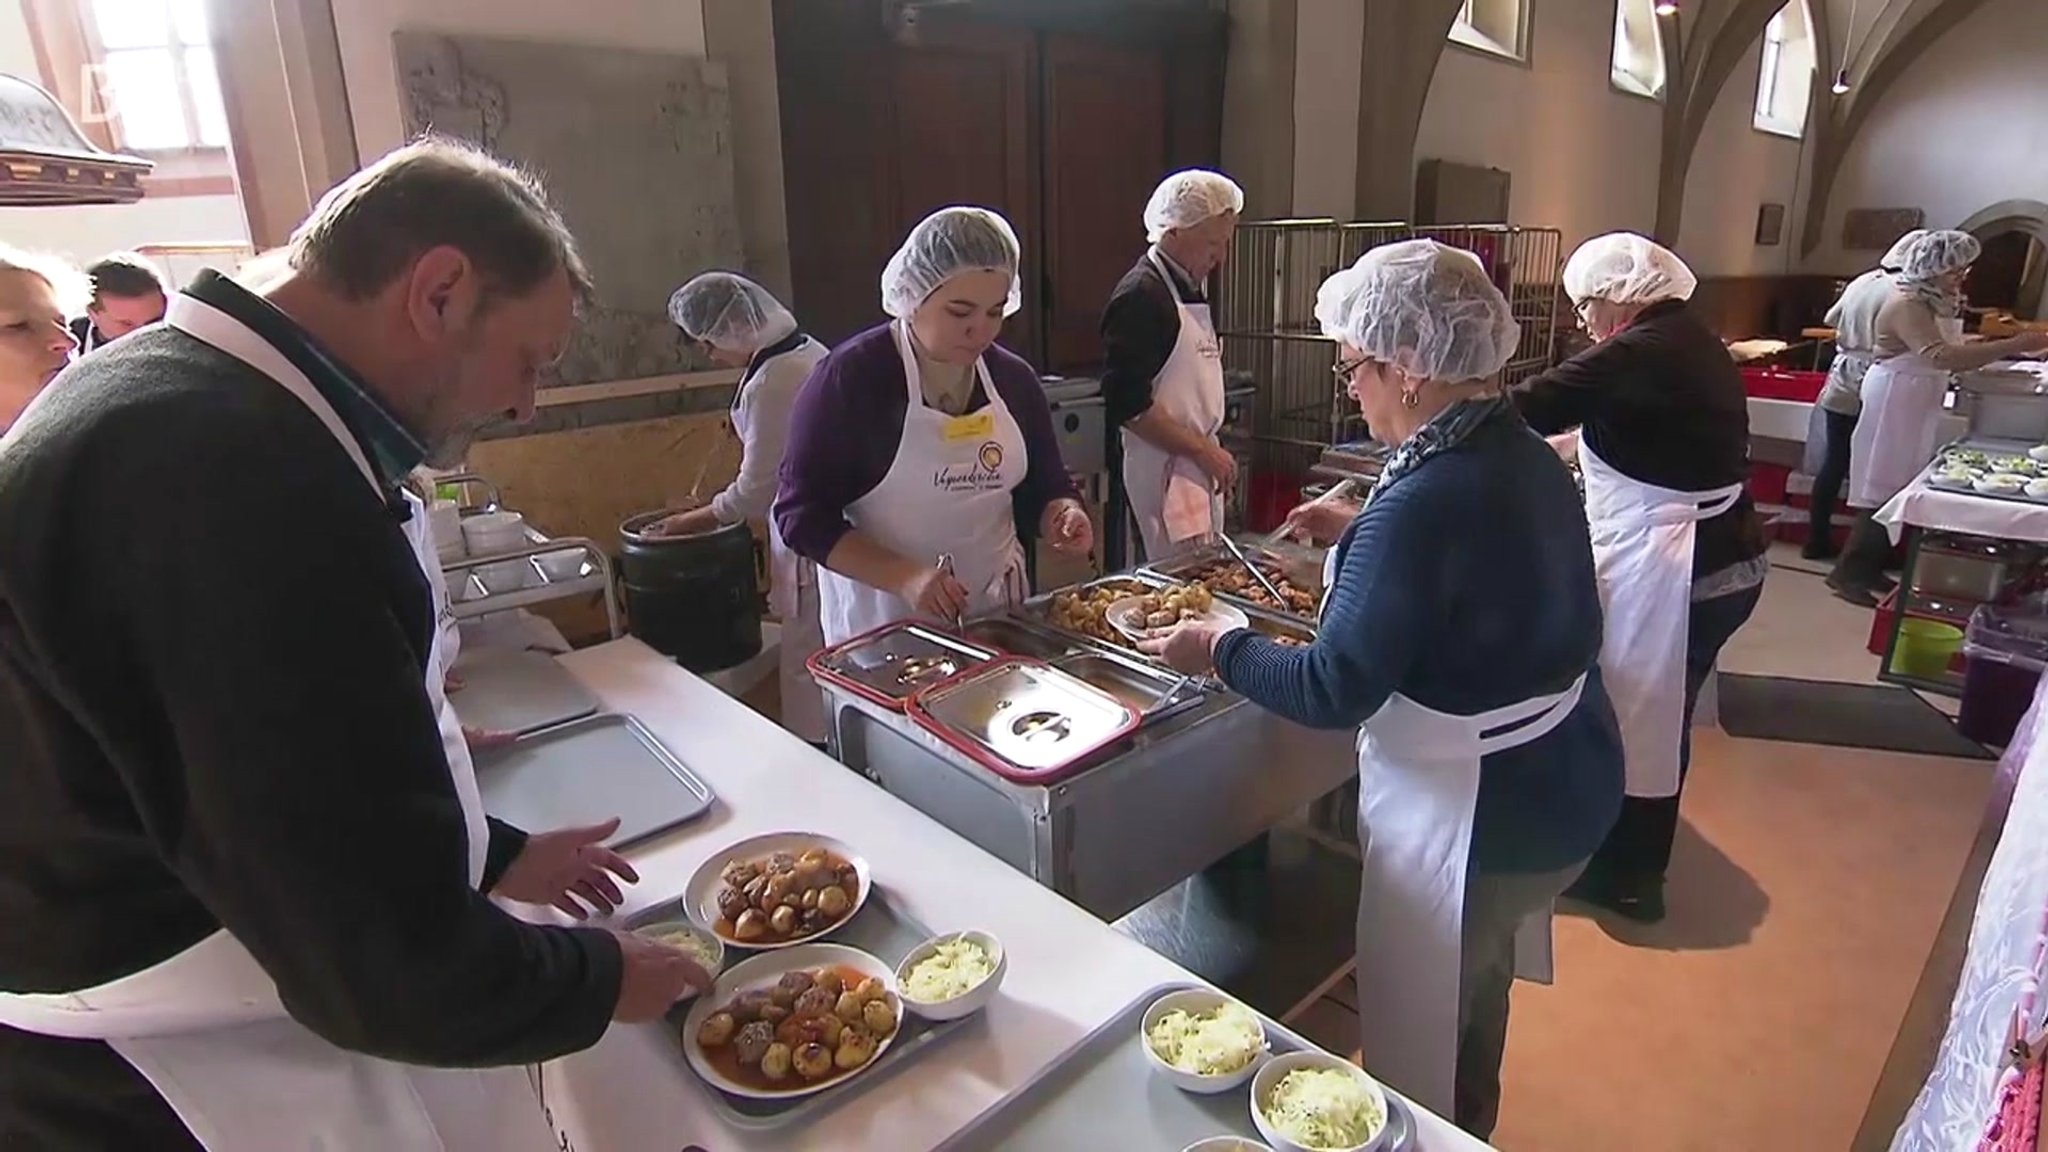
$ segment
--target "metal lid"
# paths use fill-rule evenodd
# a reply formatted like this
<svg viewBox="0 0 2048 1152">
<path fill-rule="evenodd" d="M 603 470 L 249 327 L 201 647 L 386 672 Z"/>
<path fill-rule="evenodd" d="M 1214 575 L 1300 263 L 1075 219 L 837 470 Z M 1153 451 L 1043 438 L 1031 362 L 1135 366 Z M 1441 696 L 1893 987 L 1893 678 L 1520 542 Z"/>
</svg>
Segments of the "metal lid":
<svg viewBox="0 0 2048 1152">
<path fill-rule="evenodd" d="M 1128 735 L 1139 725 L 1140 715 L 1118 699 L 1066 673 L 1034 661 L 1009 657 L 917 694 L 908 709 L 913 720 L 949 744 L 1008 779 L 1043 784 L 1076 768 L 1089 756 Z"/>
<path fill-rule="evenodd" d="M 703 532 L 671 536 L 654 536 L 643 533 L 647 527 L 670 516 L 700 508 L 703 504 L 691 504 L 635 514 L 620 523 L 620 534 L 623 541 L 639 545 L 654 545 L 707 539 L 724 534 L 741 533 L 752 534 L 744 522 L 724 524 Z"/>
<path fill-rule="evenodd" d="M 993 653 L 936 628 L 913 621 L 900 620 L 816 654 L 809 663 L 814 675 L 898 711 L 913 694 L 991 661 Z"/>
</svg>

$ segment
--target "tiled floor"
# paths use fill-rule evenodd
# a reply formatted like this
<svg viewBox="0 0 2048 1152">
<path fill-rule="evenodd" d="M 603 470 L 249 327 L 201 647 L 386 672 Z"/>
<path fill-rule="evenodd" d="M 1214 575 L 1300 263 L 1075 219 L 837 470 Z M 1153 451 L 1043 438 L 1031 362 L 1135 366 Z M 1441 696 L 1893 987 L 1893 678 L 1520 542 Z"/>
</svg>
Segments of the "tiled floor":
<svg viewBox="0 0 2048 1152">
<path fill-rule="evenodd" d="M 1509 1152 L 1798 1152 L 1847 1150 L 1981 816 L 1992 767 L 1986 762 L 1743 740 L 1708 732 L 1699 739 L 1671 876 L 1671 917 L 1654 929 L 1568 915 L 1557 921 L 1557 985 L 1517 985 L 1497 1146 Z M 1868 682 L 1876 662 L 1862 650 L 1870 615 L 1832 599 L 1819 578 L 1788 557 L 1771 578 L 1757 615 L 1725 651 L 1723 667 L 1743 673 Z M 1355 993 L 1342 983 L 1294 1015 L 1294 1025 L 1336 1051 L 1356 1051 Z"/>
</svg>

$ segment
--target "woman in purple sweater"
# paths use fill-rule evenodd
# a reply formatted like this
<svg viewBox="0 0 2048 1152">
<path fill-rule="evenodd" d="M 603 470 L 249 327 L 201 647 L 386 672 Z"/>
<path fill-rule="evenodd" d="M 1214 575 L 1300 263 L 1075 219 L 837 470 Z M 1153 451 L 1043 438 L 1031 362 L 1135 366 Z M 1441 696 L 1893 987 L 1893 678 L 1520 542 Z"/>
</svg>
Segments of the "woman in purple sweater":
<svg viewBox="0 0 2048 1152">
<path fill-rule="evenodd" d="M 1092 527 L 1061 457 L 1038 375 L 1026 362 L 994 344 L 1005 318 L 1020 308 L 1019 243 L 1004 218 L 983 208 L 943 208 L 917 225 L 881 275 L 883 309 L 894 319 L 842 343 L 816 367 L 795 408 L 773 516 L 787 546 L 821 566 L 819 594 L 823 639 L 828 646 L 912 615 L 949 621 L 1021 600 L 1027 592 L 1018 524 L 1030 525 L 1062 552 L 1085 553 L 1092 545 Z"/>
</svg>

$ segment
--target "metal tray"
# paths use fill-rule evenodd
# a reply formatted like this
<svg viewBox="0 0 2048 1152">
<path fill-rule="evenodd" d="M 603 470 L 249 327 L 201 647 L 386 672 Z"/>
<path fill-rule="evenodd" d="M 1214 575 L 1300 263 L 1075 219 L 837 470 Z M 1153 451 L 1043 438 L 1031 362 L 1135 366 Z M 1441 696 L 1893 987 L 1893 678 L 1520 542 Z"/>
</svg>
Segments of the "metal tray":
<svg viewBox="0 0 2048 1152">
<path fill-rule="evenodd" d="M 1079 769 L 1093 756 L 1128 736 L 1138 728 L 1142 713 L 1111 694 L 1041 662 L 1009 656 L 920 692 L 908 705 L 910 718 L 937 738 L 1006 779 L 1019 783 L 1048 784 Z"/>
<path fill-rule="evenodd" d="M 794 1126 L 809 1121 L 891 1075 L 897 1070 L 979 1015 L 948 1022 L 932 1022 L 905 1011 L 897 1038 L 871 1067 L 833 1087 L 807 1097 L 779 1100 L 758 1100 L 729 1095 L 690 1074 L 720 1118 L 733 1126 L 754 1131 Z M 894 908 L 887 890 L 877 884 L 860 911 L 818 940 L 863 949 L 894 969 L 919 945 L 936 935 L 929 928 Z M 686 897 L 677 897 L 632 915 L 626 922 L 628 930 L 664 920 L 689 919 Z M 669 1023 L 678 1030 L 687 1012 L 687 1003 L 669 1013 Z M 689 1042 L 677 1032 L 675 1038 L 679 1044 Z"/>
<path fill-rule="evenodd" d="M 1156 670 L 1154 666 L 1106 652 L 1078 652 L 1052 660 L 1053 666 L 1115 697 L 1143 717 L 1147 723 L 1178 713 L 1201 703 L 1205 696 L 1196 679 L 1182 681 L 1176 676 Z"/>
<path fill-rule="evenodd" d="M 1291 583 L 1320 599 L 1323 591 L 1321 568 L 1304 553 L 1283 552 L 1254 541 L 1245 541 L 1239 545 L 1249 559 L 1278 568 Z M 1142 571 L 1166 580 L 1186 583 L 1200 570 L 1216 564 L 1236 565 L 1237 561 L 1222 544 L 1212 541 L 1148 566 Z M 1217 598 L 1245 608 L 1312 622 L 1316 614 L 1314 610 L 1302 611 L 1262 604 L 1249 597 L 1223 591 L 1215 591 Z"/>
<path fill-rule="evenodd" d="M 1000 653 L 1054 661 L 1074 653 L 1093 650 L 1079 645 L 1069 635 L 1052 631 L 1041 624 L 1030 623 L 1005 615 L 996 615 L 968 621 L 962 625 L 961 632 L 967 640 Z"/>
<path fill-rule="evenodd" d="M 1207 1097 L 1180 1090 L 1151 1068 L 1140 1046 L 1139 1029 L 1144 1012 L 1160 995 L 1200 985 L 1172 984 L 1152 989 L 1082 1041 L 1076 1049 L 939 1147 L 941 1152 L 1054 1152 L 1111 1147 L 1171 1152 L 1208 1137 L 1233 1136 L 1263 1142 L 1250 1115 L 1249 1086 Z M 1389 1131 L 1383 1152 L 1418 1152 L 1415 1121 L 1407 1103 L 1388 1091 Z M 1274 1055 L 1318 1048 L 1298 1035 L 1262 1016 Z"/>
<path fill-rule="evenodd" d="M 714 802 L 711 790 L 631 715 L 605 714 L 565 723 L 522 738 L 506 748 L 477 754 L 477 778 L 486 812 L 530 831 L 594 824 L 619 816 L 622 824 L 608 843 L 616 849 L 642 841 L 704 814 Z"/>
<path fill-rule="evenodd" d="M 591 692 L 548 653 L 528 650 L 483 653 L 459 663 L 456 672 L 463 686 L 448 697 L 463 725 L 484 731 L 525 735 L 558 724 L 596 714 L 600 704 Z"/>
<path fill-rule="evenodd" d="M 988 662 L 995 654 L 948 632 L 915 621 L 889 624 L 813 655 L 806 664 L 814 676 L 854 693 L 871 702 L 894 711 L 902 712 L 905 702 L 918 691 L 943 682 Z"/>
<path fill-rule="evenodd" d="M 1063 593 L 1087 591 L 1107 585 L 1136 585 L 1147 589 L 1163 587 L 1171 582 L 1159 576 L 1142 572 L 1129 572 L 1109 575 L 1082 583 L 1048 591 L 1026 600 L 1018 610 L 1021 616 L 1032 625 L 1059 637 L 1070 640 L 1083 650 L 1110 651 L 1150 664 L 1158 663 L 1139 652 L 1121 637 L 1110 640 L 1060 626 L 1050 619 L 1050 608 L 1054 597 Z"/>
</svg>

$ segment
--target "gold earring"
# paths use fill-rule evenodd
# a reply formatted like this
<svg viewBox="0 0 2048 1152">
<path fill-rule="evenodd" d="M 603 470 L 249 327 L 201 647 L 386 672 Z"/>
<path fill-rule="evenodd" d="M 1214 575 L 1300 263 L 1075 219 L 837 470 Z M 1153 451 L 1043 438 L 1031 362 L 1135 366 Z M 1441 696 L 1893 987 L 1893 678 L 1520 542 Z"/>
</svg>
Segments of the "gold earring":
<svg viewBox="0 0 2048 1152">
<path fill-rule="evenodd" d="M 1411 410 L 1416 408 L 1419 404 L 1419 393 L 1416 391 L 1404 391 L 1402 394 L 1402 403 L 1404 407 Z"/>
</svg>

